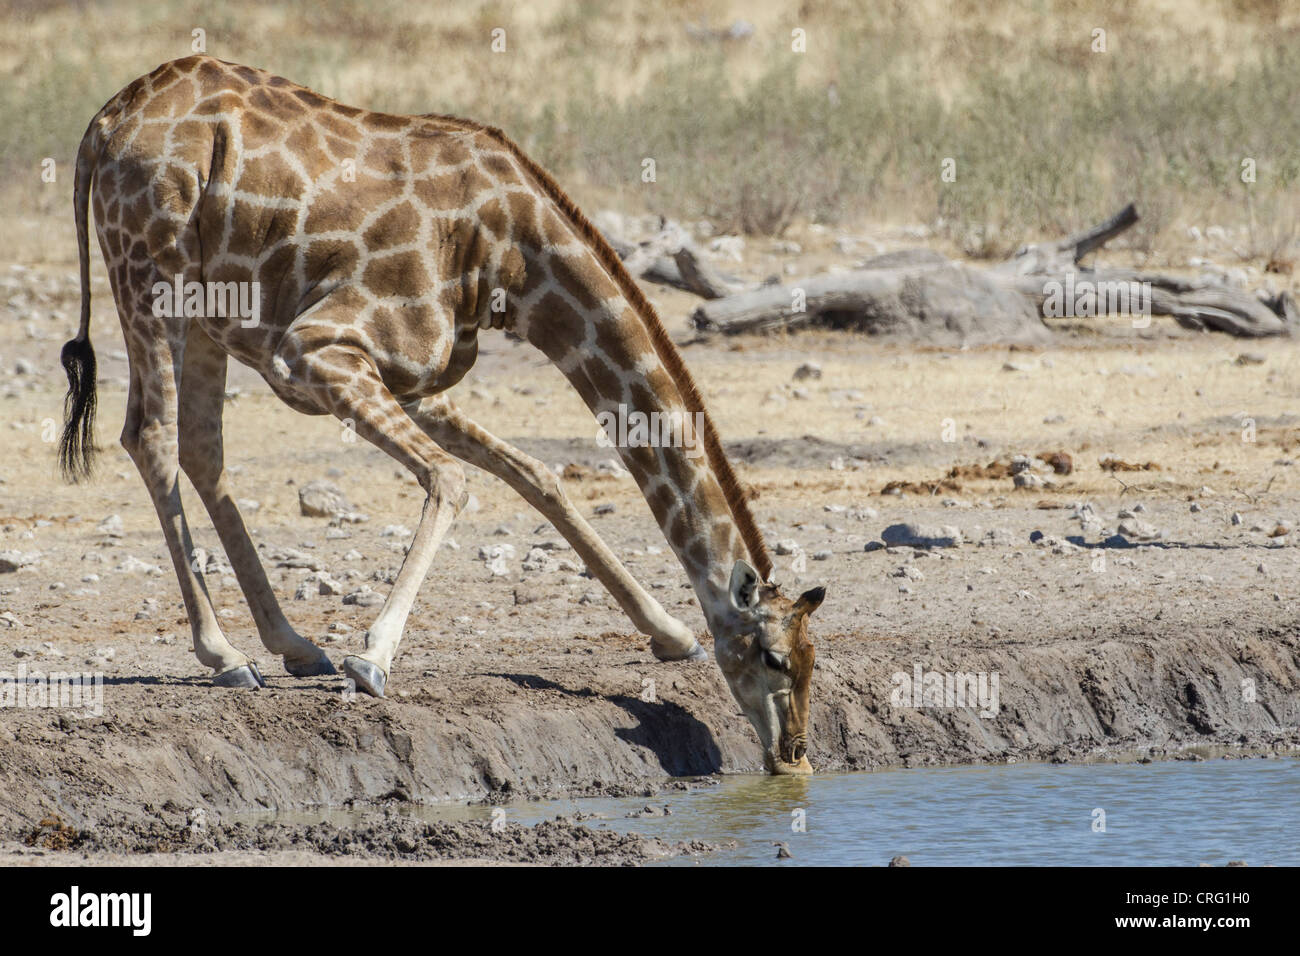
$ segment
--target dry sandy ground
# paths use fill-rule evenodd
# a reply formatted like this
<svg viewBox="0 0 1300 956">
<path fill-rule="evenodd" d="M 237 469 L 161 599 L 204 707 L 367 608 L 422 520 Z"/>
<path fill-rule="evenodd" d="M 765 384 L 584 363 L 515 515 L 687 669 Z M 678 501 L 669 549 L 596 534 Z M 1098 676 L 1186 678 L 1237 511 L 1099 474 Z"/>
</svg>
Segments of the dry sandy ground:
<svg viewBox="0 0 1300 956">
<path fill-rule="evenodd" d="M 1300 530 L 1300 427 L 1300 344 L 1181 334 L 1159 318 L 1150 330 L 1063 331 L 1052 350 L 922 350 L 822 333 L 685 348 L 770 542 L 794 541 L 796 553 L 777 557 L 778 577 L 791 590 L 825 583 L 829 595 L 813 624 L 818 653 L 811 760 L 819 770 L 1015 759 L 1085 760 L 1131 753 L 1158 758 L 1207 747 L 1277 751 L 1300 745 Z M 347 699 L 341 678 L 291 679 L 263 649 L 198 499 L 185 488 L 196 541 L 217 556 L 208 583 L 228 636 L 257 659 L 271 686 L 259 693 L 213 690 L 197 662 L 154 512 L 131 462 L 115 443 L 125 396 L 121 337 L 104 289 L 96 288 L 103 459 L 97 481 L 74 489 L 56 481 L 46 419 L 59 419 L 63 391 L 57 350 L 74 329 L 74 287 L 63 272 L 1 274 L 0 387 L 5 452 L 0 470 L 0 551 L 19 550 L 32 563 L 0 577 L 0 669 L 93 670 L 105 676 L 102 716 L 33 709 L 0 712 L 0 861 L 84 858 L 15 848 L 62 846 L 38 820 L 57 813 L 92 861 L 147 849 L 176 849 L 191 813 L 393 801 L 504 800 L 529 795 L 654 792 L 666 777 L 758 771 L 760 751 L 713 664 L 659 664 L 599 584 L 572 568 L 522 569 L 529 549 L 559 536 L 495 478 L 470 474 L 477 507 L 461 516 L 420 595 L 384 701 Z M 346 604 L 338 594 L 294 599 L 309 570 L 275 566 L 288 548 L 310 555 L 349 593 L 367 584 L 384 594 L 420 506 L 419 486 L 374 449 L 347 441 L 336 422 L 295 415 L 244 369 L 233 370 L 226 412 L 227 460 L 248 521 L 291 621 L 338 661 L 358 647 L 375 609 Z M 532 350 L 491 333 L 479 366 L 457 390 L 464 407 L 494 432 L 569 473 L 567 492 L 586 511 L 613 504 L 592 523 L 669 609 L 702 631 L 693 595 L 630 479 L 601 473 L 595 423 L 561 377 Z M 644 848 L 608 847 L 575 822 L 567 837 L 531 839 L 535 855 L 499 855 L 444 835 L 406 834 L 416 851 L 386 841 L 344 853 L 362 859 L 489 858 L 530 862 L 634 861 Z M 990 720 L 965 709 L 892 707 L 892 673 L 924 670 L 998 673 L 1002 711 Z M 952 468 L 1059 450 L 1073 457 L 1073 474 L 1039 473 L 1056 486 L 1018 491 L 1010 478 L 965 478 L 927 494 Z M 327 842 L 275 832 L 227 834 L 202 854 L 211 863 L 223 853 L 332 855 Z M 340 525 L 299 515 L 297 488 L 322 477 L 337 483 L 369 521 Z M 948 549 L 869 548 L 889 525 L 906 521 L 958 527 L 966 543 Z M 673 331 L 684 340 L 690 299 L 654 290 Z M 1123 508 L 1151 526 L 1151 540 L 1115 538 Z M 492 575 L 478 549 L 508 543 L 507 574 Z M 1158 467 L 1112 474 L 1098 466 L 1107 457 Z M 805 361 L 820 363 L 821 378 L 792 378 Z M 918 483 L 902 496 L 880 494 L 896 481 Z M 99 530 L 115 514 L 121 531 Z"/>
</svg>

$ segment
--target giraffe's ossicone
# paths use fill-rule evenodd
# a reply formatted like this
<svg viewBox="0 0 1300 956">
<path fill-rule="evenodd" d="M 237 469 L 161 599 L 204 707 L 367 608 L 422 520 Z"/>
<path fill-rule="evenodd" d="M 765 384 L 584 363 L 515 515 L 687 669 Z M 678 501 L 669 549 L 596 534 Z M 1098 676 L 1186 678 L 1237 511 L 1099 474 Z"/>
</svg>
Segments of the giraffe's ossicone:
<svg viewBox="0 0 1300 956">
<path fill-rule="evenodd" d="M 219 628 L 194 551 L 178 487 L 180 470 L 190 478 L 214 522 L 266 647 L 296 676 L 335 674 L 330 658 L 287 623 L 242 521 L 224 466 L 221 411 L 228 356 L 259 372 L 279 398 L 301 413 L 335 415 L 414 473 L 427 495 L 413 543 L 361 652 L 342 661 L 348 679 L 360 691 L 383 697 L 407 617 L 437 549 L 466 498 L 462 460 L 500 476 L 555 525 L 643 632 L 660 660 L 707 658 L 695 635 L 642 589 L 574 507 L 548 469 L 470 421 L 445 395 L 474 363 L 480 331 L 505 328 L 538 348 L 563 372 L 598 418 L 634 412 L 699 423 L 698 448 L 669 442 L 625 444 L 618 449 L 695 588 L 724 677 L 763 745 L 763 762 L 771 772 L 806 772 L 813 654 L 806 621 L 824 597 L 819 587 L 791 601 L 771 582 L 772 562 L 698 391 L 654 310 L 607 243 L 547 173 L 495 128 L 447 116 L 396 116 L 349 107 L 262 71 L 200 56 L 167 63 L 123 89 L 92 119 L 77 153 L 74 200 L 82 286 L 81 329 L 62 351 L 70 388 L 59 463 L 72 480 L 89 476 L 94 454 L 95 362 L 90 342 L 89 213 L 91 208 L 126 341 L 131 374 L 122 443 L 136 463 L 156 505 L 191 624 L 197 656 L 220 686 L 258 687 L 264 678 Z"/>
</svg>

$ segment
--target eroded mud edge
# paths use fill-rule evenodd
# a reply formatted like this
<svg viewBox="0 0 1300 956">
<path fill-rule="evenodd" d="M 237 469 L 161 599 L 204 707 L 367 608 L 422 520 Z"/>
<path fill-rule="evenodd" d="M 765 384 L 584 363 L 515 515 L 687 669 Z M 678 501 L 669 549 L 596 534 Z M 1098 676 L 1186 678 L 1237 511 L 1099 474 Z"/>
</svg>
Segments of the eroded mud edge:
<svg viewBox="0 0 1300 956">
<path fill-rule="evenodd" d="M 81 835 L 69 850 L 135 852 L 303 847 L 315 852 L 439 858 L 485 854 L 478 824 L 424 824 L 379 810 L 364 832 L 340 843 L 335 827 L 241 824 L 232 817 L 259 809 L 352 806 L 659 792 L 672 778 L 759 771 L 757 742 L 733 706 L 715 665 L 655 665 L 625 651 L 608 650 L 580 659 L 553 653 L 490 670 L 406 678 L 404 698 L 348 700 L 335 680 L 272 678 L 270 689 L 256 692 L 218 691 L 192 677 L 106 685 L 104 716 L 35 709 L 0 711 L 0 838 L 11 843 L 46 835 L 54 818 Z M 1048 642 L 913 648 L 904 641 L 839 636 L 828 642 L 818 662 L 813 762 L 822 771 L 1024 760 L 1067 761 L 1293 751 L 1300 746 L 1300 627 L 1208 630 L 1169 635 L 1074 635 Z M 891 705 L 892 675 L 914 658 L 927 670 L 998 674 L 1000 713 L 986 720 L 971 708 L 908 708 Z M 497 859 L 522 862 L 630 861 L 693 848 L 647 847 L 640 837 L 603 836 L 572 819 L 529 837 Z M 194 844 L 190 816 L 198 808 L 206 815 L 207 832 Z M 642 700 L 644 674 L 655 678 L 655 700 Z"/>
</svg>

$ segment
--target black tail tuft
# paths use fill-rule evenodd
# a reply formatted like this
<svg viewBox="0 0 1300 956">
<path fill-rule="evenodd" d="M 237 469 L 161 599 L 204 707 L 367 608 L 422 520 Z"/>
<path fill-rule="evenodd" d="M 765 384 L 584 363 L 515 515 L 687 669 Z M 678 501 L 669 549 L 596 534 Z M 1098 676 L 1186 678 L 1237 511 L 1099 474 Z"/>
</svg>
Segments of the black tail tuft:
<svg viewBox="0 0 1300 956">
<path fill-rule="evenodd" d="M 94 436 L 94 418 L 96 406 L 96 360 L 89 338 L 78 337 L 65 343 L 61 353 L 61 362 L 68 376 L 69 389 L 65 399 L 64 428 L 59 447 L 59 468 L 65 480 L 74 483 L 90 477 L 95 453 Z"/>
</svg>

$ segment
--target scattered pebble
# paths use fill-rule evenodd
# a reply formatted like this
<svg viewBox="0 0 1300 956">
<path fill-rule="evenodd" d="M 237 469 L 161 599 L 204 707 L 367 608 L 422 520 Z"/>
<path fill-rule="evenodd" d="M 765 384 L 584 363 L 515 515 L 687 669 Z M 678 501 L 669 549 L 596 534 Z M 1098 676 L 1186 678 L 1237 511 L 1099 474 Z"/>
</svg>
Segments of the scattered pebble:
<svg viewBox="0 0 1300 956">
<path fill-rule="evenodd" d="M 111 537 L 122 537 L 124 533 L 123 528 L 123 522 L 120 515 L 112 514 L 100 522 L 97 526 L 98 531 Z"/>
<path fill-rule="evenodd" d="M 354 507 L 337 485 L 325 480 L 315 480 L 303 486 L 298 492 L 300 511 L 302 515 L 312 517 L 332 517 L 353 512 Z"/>
<path fill-rule="evenodd" d="M 793 374 L 793 378 L 798 381 L 822 378 L 823 373 L 821 367 L 818 363 L 809 361 L 804 363 L 797 368 Z"/>
<path fill-rule="evenodd" d="M 15 550 L 0 551 L 0 573 L 13 573 L 24 567 L 34 564 L 37 560 L 38 555 L 25 553 Z"/>
<path fill-rule="evenodd" d="M 959 546 L 963 540 L 961 532 L 955 526 L 929 526 L 909 522 L 890 525 L 881 533 L 881 538 L 887 546 L 907 546 L 925 548 L 950 548 Z"/>
<path fill-rule="evenodd" d="M 1162 537 L 1162 532 L 1149 522 L 1139 518 L 1133 517 L 1125 519 L 1120 522 L 1117 530 L 1119 535 L 1126 539 L 1142 541 L 1153 540 Z"/>
<path fill-rule="evenodd" d="M 346 605 L 354 605 L 367 608 L 383 605 L 386 599 L 384 595 L 367 587 L 363 587 L 344 596 L 342 601 Z"/>
</svg>

